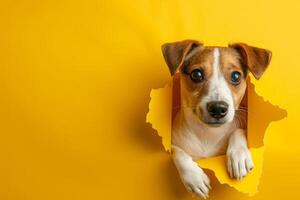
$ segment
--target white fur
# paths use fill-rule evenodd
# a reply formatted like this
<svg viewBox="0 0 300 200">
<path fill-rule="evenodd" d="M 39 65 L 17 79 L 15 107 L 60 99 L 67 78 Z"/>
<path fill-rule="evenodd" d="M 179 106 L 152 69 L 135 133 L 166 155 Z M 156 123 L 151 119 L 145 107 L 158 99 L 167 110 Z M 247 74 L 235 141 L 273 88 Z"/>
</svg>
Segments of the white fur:
<svg viewBox="0 0 300 200">
<path fill-rule="evenodd" d="M 228 141 L 228 145 L 226 153 L 227 157 L 227 166 L 230 177 L 240 180 L 253 168 L 252 158 L 247 146 L 245 131 L 241 129 L 236 129 L 233 123 L 224 124 L 222 127 L 210 127 L 200 123 L 198 119 L 195 118 L 195 114 L 191 113 L 192 111 L 184 108 L 176 117 L 175 119 L 172 136 L 172 150 L 173 154 L 172 156 L 176 167 L 185 186 L 189 192 L 191 192 L 200 197 L 207 198 L 210 187 L 209 184 L 209 179 L 202 169 L 192 160 L 198 160 L 202 158 L 211 157 L 224 153 L 222 147 L 226 147 Z"/>
<path fill-rule="evenodd" d="M 189 155 L 195 160 L 209 157 L 225 153 L 225 149 L 221 148 L 227 145 L 226 144 L 229 138 L 230 134 L 234 129 L 233 123 L 227 123 L 222 126 L 218 127 L 214 127 L 208 126 L 200 122 L 197 116 L 193 113 L 191 109 L 187 108 L 183 108 L 177 115 L 174 122 L 172 138 L 172 143 L 176 143 L 180 147 L 186 150 Z"/>
<path fill-rule="evenodd" d="M 224 119 L 227 121 L 232 121 L 234 117 L 234 101 L 231 92 L 222 72 L 221 73 L 220 60 L 220 53 L 218 48 L 214 48 L 213 56 L 214 56 L 213 68 L 212 72 L 212 76 L 210 77 L 209 84 L 208 94 L 203 99 L 200 103 L 200 106 L 204 112 L 206 116 L 203 116 L 207 118 L 209 117 L 209 115 L 206 111 L 206 106 L 208 102 L 213 101 L 223 101 L 227 103 L 228 105 L 228 112 Z"/>
<path fill-rule="evenodd" d="M 247 145 L 247 141 L 245 135 L 245 131 L 241 129 L 236 129 L 229 139 L 229 142 L 227 150 L 227 164 L 228 170 L 230 177 L 238 178 L 236 179 L 240 180 L 253 168 L 253 164 L 250 152 L 249 151 Z"/>
<path fill-rule="evenodd" d="M 172 146 L 173 160 L 179 172 L 181 178 L 184 184 L 188 191 L 193 193 L 204 198 L 208 198 L 209 189 L 211 188 L 210 184 L 210 180 L 200 167 L 192 160 L 192 158 L 181 149 L 174 145 Z"/>
</svg>

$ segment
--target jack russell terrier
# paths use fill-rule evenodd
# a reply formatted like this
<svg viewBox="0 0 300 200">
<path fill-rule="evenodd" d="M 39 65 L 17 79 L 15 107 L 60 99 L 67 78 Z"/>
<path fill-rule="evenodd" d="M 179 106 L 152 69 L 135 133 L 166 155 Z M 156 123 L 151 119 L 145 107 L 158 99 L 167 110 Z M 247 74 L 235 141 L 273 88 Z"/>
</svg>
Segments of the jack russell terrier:
<svg viewBox="0 0 300 200">
<path fill-rule="evenodd" d="M 202 169 L 193 161 L 227 153 L 227 166 L 230 177 L 240 180 L 253 168 L 252 158 L 247 146 L 246 128 L 247 124 L 247 106 L 243 106 L 242 102 L 247 86 L 248 70 L 252 73 L 256 79 L 260 78 L 266 69 L 271 59 L 271 52 L 265 49 L 249 46 L 243 43 L 232 44 L 227 47 L 220 47 L 204 46 L 200 42 L 192 40 L 186 40 L 178 42 L 167 43 L 162 46 L 162 51 L 166 62 L 172 76 L 179 71 L 180 81 L 180 87 L 181 105 L 179 110 L 174 119 L 172 127 L 172 157 L 182 180 L 188 191 L 200 197 L 207 198 L 211 188 L 209 179 Z"/>
</svg>

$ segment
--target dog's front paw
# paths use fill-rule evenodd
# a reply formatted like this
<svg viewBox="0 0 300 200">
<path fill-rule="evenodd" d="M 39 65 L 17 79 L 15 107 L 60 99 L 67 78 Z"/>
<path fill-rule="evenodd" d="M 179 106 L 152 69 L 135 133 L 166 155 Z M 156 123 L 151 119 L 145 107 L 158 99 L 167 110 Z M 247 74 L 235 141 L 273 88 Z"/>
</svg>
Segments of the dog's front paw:
<svg viewBox="0 0 300 200">
<path fill-rule="evenodd" d="M 250 151 L 246 148 L 242 147 L 238 148 L 231 148 L 231 149 L 227 151 L 227 165 L 229 174 L 231 178 L 235 178 L 239 180 L 240 180 L 246 176 L 252 169 L 254 165 L 253 164 L 251 155 Z"/>
<path fill-rule="evenodd" d="M 196 165 L 192 167 L 183 171 L 181 175 L 182 180 L 184 184 L 188 191 L 198 196 L 206 199 L 208 196 L 209 190 L 211 189 L 210 182 L 209 178 L 207 176 L 203 171 L 203 170 Z"/>
</svg>

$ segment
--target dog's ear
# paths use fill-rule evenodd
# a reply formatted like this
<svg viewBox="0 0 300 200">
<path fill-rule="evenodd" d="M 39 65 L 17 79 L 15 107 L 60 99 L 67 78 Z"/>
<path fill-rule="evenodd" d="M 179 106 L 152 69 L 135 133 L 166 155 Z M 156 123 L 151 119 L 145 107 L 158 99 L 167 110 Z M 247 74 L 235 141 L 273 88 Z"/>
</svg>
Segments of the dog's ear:
<svg viewBox="0 0 300 200">
<path fill-rule="evenodd" d="M 245 64 L 249 70 L 254 76 L 257 80 L 260 78 L 268 66 L 270 62 L 272 54 L 271 51 L 265 49 L 249 46 L 247 44 L 241 43 L 234 43 L 236 44 L 231 44 L 228 46 L 233 48 L 240 54 L 243 64 Z"/>
<path fill-rule="evenodd" d="M 184 61 L 188 54 L 192 52 L 195 48 L 202 46 L 202 44 L 197 41 L 191 40 L 186 40 L 177 42 L 170 43 L 166 43 L 162 45 L 162 52 L 167 65 L 168 65 L 171 75 L 175 74 L 175 73 L 182 65 Z"/>
</svg>

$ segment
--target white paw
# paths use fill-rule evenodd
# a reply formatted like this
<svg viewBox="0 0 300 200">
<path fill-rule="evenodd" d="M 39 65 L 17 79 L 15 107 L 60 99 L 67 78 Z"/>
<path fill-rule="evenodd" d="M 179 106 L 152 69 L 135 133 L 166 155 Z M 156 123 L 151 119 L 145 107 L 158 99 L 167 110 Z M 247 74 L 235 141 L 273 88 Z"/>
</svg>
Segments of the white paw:
<svg viewBox="0 0 300 200">
<path fill-rule="evenodd" d="M 208 194 L 210 189 L 211 189 L 210 182 L 209 178 L 207 176 L 199 166 L 195 163 L 195 165 L 194 165 L 183 171 L 182 170 L 181 177 L 183 182 L 188 191 L 196 195 L 205 199 L 208 198 Z"/>
<path fill-rule="evenodd" d="M 229 174 L 231 178 L 235 178 L 239 180 L 240 180 L 246 176 L 252 169 L 254 166 L 252 160 L 251 154 L 247 148 L 241 147 L 239 148 L 231 148 L 231 149 L 227 151 L 227 165 Z"/>
</svg>

